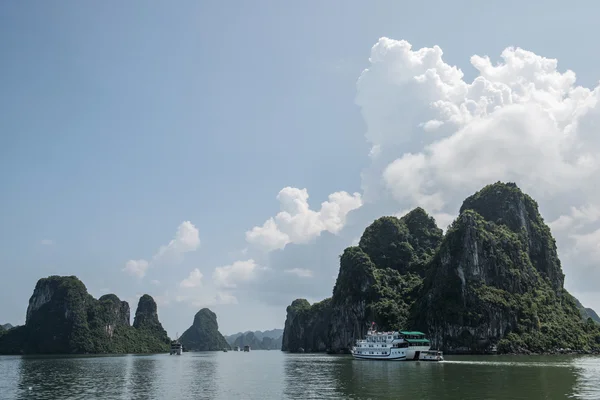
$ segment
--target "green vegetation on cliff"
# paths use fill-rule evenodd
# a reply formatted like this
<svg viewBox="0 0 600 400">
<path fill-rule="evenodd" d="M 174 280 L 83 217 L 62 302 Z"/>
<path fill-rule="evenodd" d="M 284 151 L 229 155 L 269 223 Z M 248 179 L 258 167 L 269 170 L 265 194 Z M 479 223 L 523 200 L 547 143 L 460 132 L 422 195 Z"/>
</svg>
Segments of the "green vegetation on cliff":
<svg viewBox="0 0 600 400">
<path fill-rule="evenodd" d="M 329 342 L 328 329 L 332 307 L 331 306 L 331 297 L 319 302 L 315 303 L 311 306 L 309 302 L 305 299 L 298 299 L 293 301 L 291 305 L 287 307 L 287 316 L 282 341 L 282 350 L 293 351 L 320 352 L 327 351 Z"/>
<path fill-rule="evenodd" d="M 97 353 L 142 353 L 167 351 L 169 347 L 169 340 L 158 320 L 155 301 L 147 294 L 141 298 L 136 315 L 141 312 L 148 321 L 154 321 L 154 329 L 130 327 L 130 312 L 128 303 L 120 300 L 115 294 L 102 296 L 98 301 L 89 295 L 85 286 L 79 279 L 73 276 L 68 277 L 52 276 L 38 281 L 29 302 L 25 325 L 12 329 L 0 338 L 0 354 L 74 354 Z"/>
<path fill-rule="evenodd" d="M 230 346 L 218 329 L 217 317 L 216 314 L 206 307 L 196 313 L 192 326 L 185 331 L 179 339 L 186 349 L 194 351 L 212 351 L 225 349 L 229 349 Z"/>
<path fill-rule="evenodd" d="M 417 208 L 401 218 L 382 217 L 367 227 L 357 247 L 347 247 L 340 259 L 340 270 L 331 299 L 316 307 L 305 300 L 295 300 L 288 309 L 282 350 L 295 351 L 301 346 L 307 351 L 347 351 L 356 339 L 363 336 L 371 321 L 375 321 L 380 329 L 419 329 L 427 332 L 434 346 L 449 352 L 484 352 L 496 345 L 499 352 L 550 352 L 568 348 L 581 351 L 600 351 L 600 325 L 593 322 L 591 314 L 563 289 L 564 277 L 551 232 L 539 213 L 537 203 L 514 184 L 497 183 L 487 186 L 464 201 L 458 217 L 444 235 L 422 208 Z"/>
<path fill-rule="evenodd" d="M 360 240 L 359 247 L 369 256 L 371 261 L 380 269 L 390 268 L 396 270 L 402 274 L 409 272 L 413 272 L 420 275 L 424 274 L 426 264 L 434 254 L 442 239 L 443 235 L 442 230 L 437 227 L 435 220 L 431 217 L 421 208 L 416 208 L 401 218 L 391 217 L 384 217 L 380 218 L 367 227 Z"/>
</svg>

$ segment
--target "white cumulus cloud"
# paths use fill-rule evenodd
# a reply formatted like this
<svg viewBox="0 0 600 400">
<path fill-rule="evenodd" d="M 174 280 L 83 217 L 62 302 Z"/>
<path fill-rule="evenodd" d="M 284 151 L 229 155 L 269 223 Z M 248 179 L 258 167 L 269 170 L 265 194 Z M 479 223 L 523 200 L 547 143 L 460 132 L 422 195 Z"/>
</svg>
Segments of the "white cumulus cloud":
<svg viewBox="0 0 600 400">
<path fill-rule="evenodd" d="M 285 270 L 286 273 L 295 275 L 296 276 L 302 278 L 308 278 L 313 277 L 313 273 L 311 270 L 303 268 L 291 268 L 293 269 L 289 269 Z"/>
<path fill-rule="evenodd" d="M 246 240 L 261 249 L 267 251 L 284 248 L 289 243 L 307 243 L 325 231 L 336 234 L 345 226 L 347 213 L 362 206 L 361 196 L 358 192 L 351 195 L 346 192 L 336 192 L 329 195 L 328 200 L 322 203 L 319 211 L 311 210 L 308 201 L 308 190 L 289 187 L 285 187 L 277 194 L 277 199 L 280 203 L 281 210 L 276 216 L 269 219 L 261 226 L 257 226 L 246 232 Z"/>
<path fill-rule="evenodd" d="M 202 282 L 203 275 L 198 268 L 195 268 L 195 269 L 191 271 L 188 277 L 180 282 L 180 286 L 186 288 L 190 288 L 197 287 L 201 286 Z"/>
<path fill-rule="evenodd" d="M 144 277 L 148 268 L 155 265 L 181 262 L 184 253 L 195 251 L 200 246 L 199 230 L 189 221 L 185 221 L 180 224 L 174 237 L 167 245 L 161 246 L 150 262 L 144 259 L 136 260 L 129 260 L 123 270 L 131 274 L 140 278 Z"/>
<path fill-rule="evenodd" d="M 195 251 L 200 245 L 199 230 L 189 221 L 183 221 L 178 228 L 175 237 L 166 245 L 161 247 L 153 259 L 153 262 L 174 261 L 179 261 L 184 253 Z"/>
<path fill-rule="evenodd" d="M 382 38 L 371 49 L 370 63 L 358 79 L 356 100 L 367 126 L 366 138 L 376 150 L 371 151 L 372 164 L 363 174 L 363 196 L 366 202 L 375 202 L 389 193 L 402 211 L 419 205 L 435 216 L 442 228 L 455 216 L 463 199 L 485 185 L 498 181 L 514 181 L 537 201 L 543 214 L 553 229 L 567 276 L 567 284 L 575 293 L 589 289 L 589 281 L 600 281 L 599 253 L 600 187 L 596 184 L 600 163 L 600 87 L 588 88 L 577 85 L 574 71 L 560 71 L 556 61 L 519 48 L 507 48 L 501 53 L 501 62 L 495 63 L 487 56 L 472 56 L 470 62 L 479 74 L 469 83 L 460 69 L 445 62 L 441 48 L 436 46 L 414 50 L 408 42 Z"/>
<path fill-rule="evenodd" d="M 133 276 L 136 276 L 140 278 L 144 277 L 148 268 L 149 264 L 146 260 L 141 259 L 139 260 L 129 260 L 126 264 L 122 270 Z"/>
<path fill-rule="evenodd" d="M 213 279 L 217 286 L 225 288 L 236 288 L 238 283 L 249 281 L 255 278 L 257 273 L 265 268 L 258 265 L 253 259 L 250 259 L 245 261 L 236 261 L 229 265 L 218 267 L 216 267 L 213 273 Z"/>
</svg>

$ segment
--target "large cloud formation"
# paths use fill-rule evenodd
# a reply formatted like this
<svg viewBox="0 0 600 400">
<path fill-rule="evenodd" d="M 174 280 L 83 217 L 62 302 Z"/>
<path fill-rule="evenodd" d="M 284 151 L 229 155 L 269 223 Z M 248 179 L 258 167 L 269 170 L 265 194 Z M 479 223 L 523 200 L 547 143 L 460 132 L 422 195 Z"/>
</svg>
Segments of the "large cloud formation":
<svg viewBox="0 0 600 400">
<path fill-rule="evenodd" d="M 284 248 L 288 243 L 303 243 L 302 237 L 315 237 L 310 232 L 328 231 L 337 234 L 341 232 L 347 218 L 367 207 L 372 211 L 359 222 L 366 225 L 377 211 L 388 212 L 383 206 L 390 198 L 400 214 L 416 206 L 421 206 L 434 215 L 444 229 L 456 216 L 463 199 L 485 185 L 499 180 L 514 181 L 539 202 L 541 211 L 556 237 L 566 273 L 568 287 L 585 301 L 600 303 L 596 282 L 600 282 L 600 270 L 597 266 L 600 259 L 600 189 L 596 182 L 600 161 L 600 102 L 600 86 L 593 89 L 577 86 L 575 72 L 558 70 L 558 62 L 519 48 L 506 48 L 501 55 L 501 62 L 494 64 L 489 58 L 475 55 L 469 60 L 479 74 L 470 82 L 466 82 L 462 70 L 443 61 L 443 52 L 438 46 L 413 50 L 409 42 L 382 38 L 371 49 L 370 64 L 358 79 L 356 100 L 367 126 L 366 138 L 371 145 L 371 163 L 362 174 L 363 196 L 355 194 L 352 202 L 347 194 L 342 197 L 349 206 L 339 208 L 341 217 L 331 230 L 323 223 L 312 231 L 306 226 L 316 226 L 317 216 L 307 213 L 307 191 L 286 193 L 290 188 L 283 189 L 279 197 L 294 198 L 300 206 L 286 208 L 274 218 L 248 232 L 246 237 L 251 244 L 260 240 L 267 250 Z M 272 271 L 279 271 L 282 280 L 291 286 L 298 285 L 299 274 L 283 274 L 284 270 L 301 271 L 305 280 L 318 275 L 323 265 L 295 263 L 279 255 L 280 267 L 273 265 Z M 303 218 L 297 225 L 305 230 L 287 226 L 293 214 Z M 300 259 L 295 248 L 293 259 Z"/>
<path fill-rule="evenodd" d="M 264 223 L 247 231 L 246 237 L 253 259 L 218 268 L 213 275 L 228 296 L 235 294 L 259 295 L 270 304 L 287 304 L 296 297 L 321 298 L 329 296 L 338 266 L 337 254 L 353 242 L 373 219 L 385 214 L 401 214 L 419 205 L 435 216 L 441 228 L 445 228 L 456 216 L 462 200 L 485 185 L 499 180 L 515 182 L 538 201 L 542 214 L 556 237 L 568 287 L 585 305 L 600 308 L 600 296 L 597 284 L 600 280 L 600 186 L 596 184 L 600 162 L 600 86 L 593 89 L 577 86 L 575 72 L 558 70 L 558 62 L 519 48 L 506 48 L 501 55 L 501 61 L 495 65 L 487 56 L 472 56 L 470 62 L 479 74 L 470 82 L 466 82 L 462 70 L 446 63 L 438 46 L 413 50 L 409 42 L 382 38 L 372 47 L 368 66 L 358 79 L 356 100 L 367 126 L 366 138 L 370 145 L 370 163 L 361 174 L 363 194 L 336 192 L 316 211 L 309 208 L 307 190 L 287 187 L 277 195 L 282 210 Z"/>
<path fill-rule="evenodd" d="M 570 289 L 591 301 L 600 301 L 596 282 L 600 282 L 600 231 L 597 224 L 600 217 L 599 189 L 596 184 L 600 162 L 600 86 L 593 89 L 577 86 L 575 72 L 558 70 L 558 62 L 519 48 L 506 48 L 501 55 L 501 62 L 495 65 L 488 57 L 472 56 L 470 62 L 479 74 L 471 83 L 465 81 L 461 70 L 444 62 L 440 47 L 413 50 L 408 42 L 383 38 L 372 48 L 369 67 L 359 77 L 357 99 L 368 127 L 367 138 L 373 147 L 371 154 L 373 164 L 364 175 L 365 199 L 377 199 L 381 192 L 391 193 L 402 210 L 419 204 L 435 215 L 455 216 L 462 199 L 483 186 L 498 180 L 514 181 L 539 202 L 542 213 L 556 237 Z"/>
</svg>

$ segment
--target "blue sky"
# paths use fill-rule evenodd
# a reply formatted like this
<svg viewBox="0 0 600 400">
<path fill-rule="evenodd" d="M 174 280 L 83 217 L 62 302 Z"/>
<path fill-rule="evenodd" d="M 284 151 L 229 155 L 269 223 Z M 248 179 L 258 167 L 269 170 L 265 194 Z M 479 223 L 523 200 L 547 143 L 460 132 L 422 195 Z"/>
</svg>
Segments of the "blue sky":
<svg viewBox="0 0 600 400">
<path fill-rule="evenodd" d="M 41 2 L 19 1 L 0 4 L 0 131 L 3 139 L 0 149 L 0 273 L 6 278 L 0 282 L 0 322 L 23 323 L 26 305 L 37 279 L 53 274 L 78 275 L 96 297 L 110 290 L 135 307 L 135 296 L 146 292 L 164 299 L 158 310 L 171 336 L 189 326 L 200 302 L 177 301 L 182 282 L 195 267 L 204 275 L 198 290 L 214 293 L 210 281 L 214 268 L 252 259 L 265 268 L 328 271 L 313 276 L 321 282 L 306 297 L 315 300 L 329 295 L 337 268 L 335 256 L 353 241 L 371 218 L 417 205 L 398 202 L 371 204 L 363 217 L 348 215 L 348 228 L 324 233 L 309 243 L 290 243 L 284 249 L 265 254 L 250 248 L 244 233 L 279 212 L 278 193 L 283 187 L 307 188 L 314 210 L 334 192 L 364 193 L 364 172 L 370 165 L 369 118 L 357 101 L 357 80 L 369 63 L 371 48 L 383 37 L 411 42 L 414 50 L 437 45 L 444 51 L 444 62 L 461 68 L 468 83 L 478 75 L 468 61 L 473 54 L 488 55 L 496 62 L 504 49 L 514 45 L 545 57 L 559 59 L 558 71 L 575 70 L 578 85 L 594 89 L 599 79 L 600 52 L 595 51 L 595 25 L 600 6 L 590 1 L 576 7 L 562 1 L 524 2 L 431 1 L 424 3 L 344 1 L 288 3 L 273 1 L 243 2 Z M 303 291 L 272 295 L 267 287 L 237 284 L 227 287 L 238 303 L 208 305 L 217 312 L 222 332 L 283 327 L 286 305 Z M 121 271 L 128 260 L 149 259 L 170 242 L 184 220 L 196 226 L 201 245 L 178 258 L 150 268 L 142 279 Z M 600 295 L 574 281 L 569 288 L 600 309 Z M 568 213 L 572 204 L 555 196 L 556 208 L 548 211 L 548 223 Z M 580 245 L 592 253 L 571 260 L 592 259 L 594 236 Z M 264 277 L 262 284 L 285 288 L 286 282 Z M 584 232 L 569 232 L 563 242 L 595 231 L 591 228 Z M 595 264 L 572 276 L 585 276 L 596 271 Z"/>
</svg>

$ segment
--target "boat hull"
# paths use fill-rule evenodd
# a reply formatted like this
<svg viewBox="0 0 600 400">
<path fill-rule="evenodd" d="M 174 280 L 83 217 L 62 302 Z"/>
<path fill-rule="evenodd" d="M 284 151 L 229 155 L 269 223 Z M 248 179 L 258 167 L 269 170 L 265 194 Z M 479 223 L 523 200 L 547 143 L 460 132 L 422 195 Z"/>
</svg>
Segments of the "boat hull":
<svg viewBox="0 0 600 400">
<path fill-rule="evenodd" d="M 376 350 L 380 350 L 376 348 L 371 348 L 364 350 L 364 347 L 358 351 L 355 348 L 351 353 L 354 358 L 364 360 L 401 361 L 443 361 L 443 356 L 431 356 L 427 354 L 429 350 L 429 346 L 422 346 L 424 347 L 409 349 L 404 349 L 400 351 L 395 349 L 388 349 L 385 354 L 369 354 L 365 351 Z"/>
<path fill-rule="evenodd" d="M 386 356 L 376 355 L 378 356 L 370 355 L 363 355 L 353 354 L 354 359 L 365 360 L 372 360 L 393 361 L 406 361 L 407 359 L 406 355 L 396 355 Z"/>
</svg>

